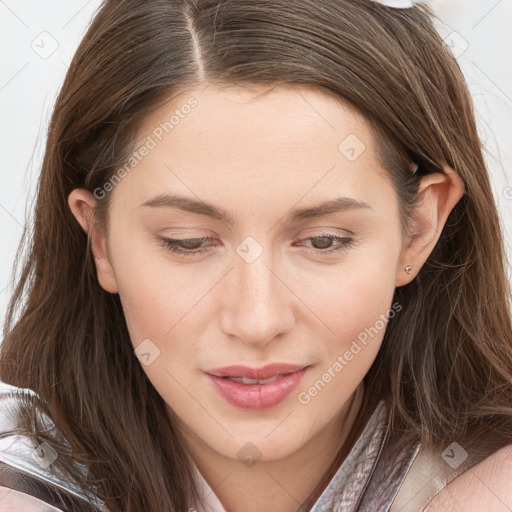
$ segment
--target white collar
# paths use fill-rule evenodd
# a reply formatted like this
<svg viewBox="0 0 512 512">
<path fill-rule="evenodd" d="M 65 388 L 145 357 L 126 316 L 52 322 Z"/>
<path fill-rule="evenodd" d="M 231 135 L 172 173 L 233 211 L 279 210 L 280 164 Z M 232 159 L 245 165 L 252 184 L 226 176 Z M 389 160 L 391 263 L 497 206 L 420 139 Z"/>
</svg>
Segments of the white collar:
<svg viewBox="0 0 512 512">
<path fill-rule="evenodd" d="M 227 512 L 223 506 L 217 496 L 206 481 L 194 463 L 192 463 L 194 468 L 197 479 L 200 492 L 203 500 L 201 503 L 195 504 L 194 509 L 198 512 Z"/>
</svg>

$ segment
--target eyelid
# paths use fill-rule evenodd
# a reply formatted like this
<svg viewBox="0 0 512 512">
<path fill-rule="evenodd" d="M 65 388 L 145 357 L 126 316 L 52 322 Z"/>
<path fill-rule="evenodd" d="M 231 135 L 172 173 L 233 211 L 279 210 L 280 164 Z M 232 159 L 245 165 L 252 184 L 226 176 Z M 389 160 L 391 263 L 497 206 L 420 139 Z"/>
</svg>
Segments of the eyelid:
<svg viewBox="0 0 512 512">
<path fill-rule="evenodd" d="M 312 248 L 306 251 L 314 256 L 327 257 L 334 254 L 338 254 L 343 250 L 349 249 L 355 242 L 354 237 L 328 232 L 316 233 L 311 236 L 303 236 L 297 241 L 302 242 L 315 239 L 324 238 L 331 239 L 333 243 L 338 244 L 335 248 L 318 249 Z M 201 247 L 194 249 L 185 249 L 180 247 L 180 243 L 210 241 L 215 239 L 210 236 L 183 238 L 170 238 L 159 236 L 156 238 L 160 241 L 160 245 L 167 249 L 168 251 L 184 257 L 191 257 L 210 252 L 210 247 Z"/>
<path fill-rule="evenodd" d="M 349 230 L 344 228 L 326 227 L 309 227 L 299 231 L 296 237 L 302 237 L 300 238 L 308 237 L 331 236 L 341 236 L 354 237 L 355 233 Z M 312 234 L 309 234 L 311 230 Z"/>
</svg>

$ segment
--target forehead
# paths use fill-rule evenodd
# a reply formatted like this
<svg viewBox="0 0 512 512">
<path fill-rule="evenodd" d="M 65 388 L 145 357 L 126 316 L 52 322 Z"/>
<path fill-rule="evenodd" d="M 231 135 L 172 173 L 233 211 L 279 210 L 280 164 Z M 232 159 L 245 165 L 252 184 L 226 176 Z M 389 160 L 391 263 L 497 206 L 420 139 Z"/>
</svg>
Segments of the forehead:
<svg viewBox="0 0 512 512">
<path fill-rule="evenodd" d="M 356 135 L 368 145 L 372 145 L 371 134 L 366 121 L 349 104 L 333 93 L 322 88 L 281 84 L 272 87 L 254 86 L 228 86 L 222 87 L 211 85 L 179 92 L 171 96 L 164 104 L 145 119 L 142 128 L 142 135 L 150 133 L 159 141 L 172 134 L 174 139 L 179 140 L 180 136 L 186 137 L 191 129 L 201 137 L 201 143 L 214 138 L 217 145 L 225 141 L 228 148 L 234 148 L 228 142 L 238 142 L 244 149 L 260 147 L 264 143 L 264 150 L 267 151 L 281 144 L 296 144 L 314 137 L 330 135 L 325 144 L 340 142 L 346 136 L 351 134 Z M 307 144 L 304 149 L 313 150 L 315 146 Z"/>
<path fill-rule="evenodd" d="M 283 85 L 271 88 L 262 86 L 242 87 L 235 86 L 221 87 L 211 85 L 189 89 L 174 95 L 144 119 L 135 148 L 147 147 L 142 158 L 136 164 L 128 179 L 116 188 L 124 188 L 129 181 L 139 199 L 146 199 L 157 191 L 177 187 L 183 192 L 203 197 L 217 194 L 221 202 L 234 188 L 248 198 L 264 194 L 270 200 L 291 195 L 298 201 L 300 195 L 333 193 L 333 187 L 339 188 L 340 195 L 367 195 L 358 199 L 364 200 L 388 184 L 382 177 L 371 130 L 364 118 L 348 105 L 329 94 L 315 88 Z"/>
</svg>

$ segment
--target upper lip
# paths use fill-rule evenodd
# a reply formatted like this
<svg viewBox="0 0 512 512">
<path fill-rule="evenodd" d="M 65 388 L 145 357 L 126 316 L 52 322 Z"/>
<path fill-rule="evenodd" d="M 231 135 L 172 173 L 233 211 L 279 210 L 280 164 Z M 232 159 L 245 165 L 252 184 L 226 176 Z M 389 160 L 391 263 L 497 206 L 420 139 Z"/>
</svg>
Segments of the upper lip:
<svg viewBox="0 0 512 512">
<path fill-rule="evenodd" d="M 221 377 L 243 377 L 257 380 L 261 380 L 273 377 L 277 375 L 281 375 L 296 372 L 310 365 L 298 365 L 286 363 L 272 363 L 260 368 L 252 368 L 241 365 L 235 365 L 218 368 L 206 371 L 210 375 Z"/>
</svg>

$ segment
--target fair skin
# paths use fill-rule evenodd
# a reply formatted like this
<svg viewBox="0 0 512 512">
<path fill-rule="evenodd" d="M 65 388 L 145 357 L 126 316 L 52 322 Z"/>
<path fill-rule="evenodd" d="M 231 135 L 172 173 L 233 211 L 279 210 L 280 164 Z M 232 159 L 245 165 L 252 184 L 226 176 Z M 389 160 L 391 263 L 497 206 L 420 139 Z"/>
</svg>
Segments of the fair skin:
<svg viewBox="0 0 512 512">
<path fill-rule="evenodd" d="M 440 491 L 422 512 L 479 512 L 483 510 L 495 512 L 510 512 L 512 508 L 512 490 L 510 484 L 510 476 L 512 472 L 512 444 L 501 449 L 481 462 L 454 479 L 449 485 Z M 35 498 L 20 492 L 0 486 L 0 502 L 4 510 L 24 512 L 45 512 L 54 511 L 59 512 L 59 509 L 45 505 Z"/>
<path fill-rule="evenodd" d="M 61 512 L 61 510 L 55 507 L 46 504 L 34 497 L 24 493 L 5 487 L 0 486 L 0 509 L 4 512 Z"/>
<path fill-rule="evenodd" d="M 483 511 L 502 512 L 512 512 L 512 489 L 511 485 L 512 465 L 512 445 L 507 445 L 457 477 L 438 493 L 425 509 L 425 512 L 443 512 L 448 510 L 455 512 L 479 512 Z"/>
<path fill-rule="evenodd" d="M 418 209 L 413 214 L 413 233 L 404 237 L 400 227 L 397 198 L 379 162 L 370 130 L 364 119 L 342 105 L 310 89 L 278 88 L 255 100 L 256 89 L 212 86 L 185 91 L 146 118 L 137 147 L 193 95 L 198 103 L 113 189 L 108 233 L 104 233 L 91 215 L 96 199 L 88 190 L 76 189 L 69 195 L 69 207 L 91 239 L 99 284 L 109 293 L 119 293 L 134 349 L 148 338 L 159 355 L 143 369 L 163 399 L 197 467 L 228 512 L 272 510 L 295 512 L 319 482 L 349 432 L 361 402 L 361 383 L 377 354 L 386 328 L 380 330 L 308 404 L 299 402 L 298 394 L 307 392 L 351 346 L 361 332 L 374 325 L 391 308 L 394 289 L 414 279 L 434 247 L 450 212 L 465 191 L 460 178 L 446 165 L 442 173 L 422 177 Z M 311 365 L 296 391 L 278 405 L 258 411 L 240 409 L 226 402 L 212 387 L 203 370 L 235 364 L 258 367 L 275 361 Z M 206 202 L 228 211 L 235 224 L 168 206 L 141 206 L 144 202 L 162 193 L 181 195 Z M 286 218 L 291 209 L 309 208 L 342 195 L 370 205 L 292 222 Z M 158 236 L 177 239 L 213 238 L 187 249 L 204 252 L 190 256 L 176 255 L 160 244 Z M 351 133 L 366 147 L 352 162 L 337 147 Z M 263 251 L 249 264 L 236 249 L 249 236 Z M 237 455 L 249 442 L 256 447 L 260 458 L 248 468 Z M 352 237 L 352 243 L 328 255 L 326 250 L 338 247 L 335 239 L 325 248 L 324 236 Z"/>
</svg>

